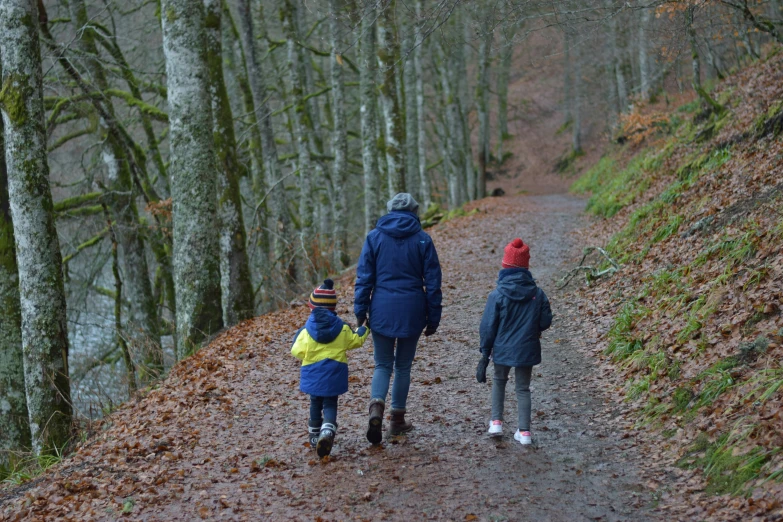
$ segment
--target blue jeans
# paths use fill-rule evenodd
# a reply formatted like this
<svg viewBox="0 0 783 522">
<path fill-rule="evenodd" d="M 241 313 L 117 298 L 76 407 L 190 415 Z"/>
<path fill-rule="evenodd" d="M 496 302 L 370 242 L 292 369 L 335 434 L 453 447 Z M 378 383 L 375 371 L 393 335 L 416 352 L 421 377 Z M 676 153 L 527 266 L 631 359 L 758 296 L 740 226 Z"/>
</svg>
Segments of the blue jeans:
<svg viewBox="0 0 783 522">
<path fill-rule="evenodd" d="M 313 426 L 319 425 L 324 422 L 336 424 L 338 396 L 324 397 L 310 395 L 310 425 Z"/>
<path fill-rule="evenodd" d="M 391 409 L 405 409 L 410 385 L 410 373 L 415 354 L 419 336 L 404 338 L 391 338 L 373 332 L 375 368 L 372 381 L 371 392 L 371 398 L 386 401 L 391 377 L 393 370 L 394 378 L 391 394 Z M 395 350 L 395 340 L 397 345 Z"/>
</svg>

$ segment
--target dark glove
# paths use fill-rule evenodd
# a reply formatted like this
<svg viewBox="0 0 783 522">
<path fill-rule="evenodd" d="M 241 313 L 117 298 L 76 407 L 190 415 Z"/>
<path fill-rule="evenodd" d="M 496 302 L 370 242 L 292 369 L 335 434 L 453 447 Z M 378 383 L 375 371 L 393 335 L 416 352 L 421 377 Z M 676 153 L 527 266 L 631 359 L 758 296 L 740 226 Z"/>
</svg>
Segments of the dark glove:
<svg viewBox="0 0 783 522">
<path fill-rule="evenodd" d="M 438 326 L 437 324 L 433 325 L 434 324 L 428 324 L 425 329 L 424 332 L 424 337 L 428 337 L 436 333 Z"/>
<path fill-rule="evenodd" d="M 366 321 L 367 318 L 366 313 L 358 313 L 360 314 L 356 314 L 357 326 L 357 328 L 362 326 Z"/>
<path fill-rule="evenodd" d="M 478 363 L 476 371 L 476 378 L 477 382 L 482 383 L 486 383 L 486 372 L 489 362 L 489 358 L 486 356 L 482 356 Z"/>
</svg>

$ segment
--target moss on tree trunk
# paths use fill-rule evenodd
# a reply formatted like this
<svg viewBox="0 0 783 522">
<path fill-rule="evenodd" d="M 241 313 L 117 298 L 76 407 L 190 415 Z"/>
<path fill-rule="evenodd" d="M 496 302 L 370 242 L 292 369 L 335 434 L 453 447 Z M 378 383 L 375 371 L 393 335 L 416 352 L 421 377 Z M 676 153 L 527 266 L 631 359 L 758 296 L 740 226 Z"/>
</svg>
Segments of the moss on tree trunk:
<svg viewBox="0 0 783 522">
<path fill-rule="evenodd" d="M 5 157 L 2 119 L 0 119 L 0 476 L 13 462 L 12 452 L 29 448 L 31 441 L 27 407 L 26 403 L 21 328 L 21 309 L 18 284 L 18 274 L 12 220 L 8 196 L 8 183 Z"/>
<path fill-rule="evenodd" d="M 36 4 L 29 0 L 4 0 L 0 5 L 0 58 L 2 62 L 2 91 L 0 97 L 5 127 L 8 188 L 17 255 L 26 395 L 33 449 L 38 454 L 61 449 L 69 441 L 71 422 L 70 386 L 68 372 L 68 342 L 66 322 L 66 307 L 61 266 L 62 261 L 54 219 L 53 204 L 49 184 L 42 85 L 42 75 Z"/>
<path fill-rule="evenodd" d="M 223 76 L 221 28 L 222 7 L 220 0 L 204 0 L 206 16 L 207 48 L 210 90 L 213 119 L 213 134 L 219 169 L 218 179 L 220 230 L 220 250 L 221 282 L 224 323 L 229 326 L 253 316 L 254 308 L 253 289 L 246 247 L 246 234 L 240 199 L 239 178 L 242 168 L 237 156 L 233 117 Z"/>
</svg>

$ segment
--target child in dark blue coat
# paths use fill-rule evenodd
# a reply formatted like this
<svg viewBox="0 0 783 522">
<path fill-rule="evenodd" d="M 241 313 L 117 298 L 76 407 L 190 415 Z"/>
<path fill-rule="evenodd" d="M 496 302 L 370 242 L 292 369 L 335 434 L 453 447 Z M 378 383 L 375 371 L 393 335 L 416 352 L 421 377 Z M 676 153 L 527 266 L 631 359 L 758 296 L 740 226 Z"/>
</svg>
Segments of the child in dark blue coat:
<svg viewBox="0 0 783 522">
<path fill-rule="evenodd" d="M 496 288 L 488 297 L 480 327 L 480 349 L 482 356 L 477 369 L 477 381 L 486 383 L 486 369 L 491 355 L 494 362 L 494 377 L 492 391 L 492 411 L 489 429 L 490 436 L 502 436 L 505 389 L 511 368 L 515 369 L 515 381 L 518 404 L 518 429 L 513 437 L 523 445 L 532 444 L 532 436 L 530 431 L 531 413 L 530 383 L 533 367 L 541 362 L 541 350 L 540 337 L 542 332 L 551 326 L 552 314 L 549 301 L 543 290 L 538 288 L 529 270 L 530 248 L 518 237 L 505 247 L 503 261 Z"/>
</svg>

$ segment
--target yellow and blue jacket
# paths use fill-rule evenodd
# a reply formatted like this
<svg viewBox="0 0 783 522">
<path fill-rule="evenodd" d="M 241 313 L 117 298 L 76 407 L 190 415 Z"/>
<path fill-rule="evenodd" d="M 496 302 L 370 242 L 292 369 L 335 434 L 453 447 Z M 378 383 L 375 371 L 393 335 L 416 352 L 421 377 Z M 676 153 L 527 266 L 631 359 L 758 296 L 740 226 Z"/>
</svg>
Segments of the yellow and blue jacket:
<svg viewBox="0 0 783 522">
<path fill-rule="evenodd" d="M 324 308 L 315 308 L 303 328 L 296 333 L 291 351 L 292 355 L 303 361 L 300 376 L 300 390 L 311 395 L 326 397 L 341 395 L 348 391 L 348 369 L 346 351 L 361 347 L 369 334 L 367 327 L 361 327 L 355 332 L 333 312 Z"/>
</svg>

